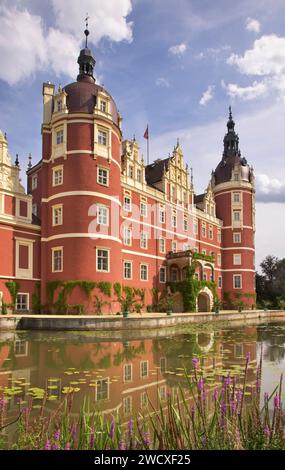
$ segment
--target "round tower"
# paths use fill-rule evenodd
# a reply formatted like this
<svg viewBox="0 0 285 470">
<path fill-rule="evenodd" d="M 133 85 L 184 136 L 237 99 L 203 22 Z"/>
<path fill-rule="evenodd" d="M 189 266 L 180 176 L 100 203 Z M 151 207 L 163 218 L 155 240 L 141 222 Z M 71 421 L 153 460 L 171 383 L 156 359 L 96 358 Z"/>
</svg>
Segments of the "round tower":
<svg viewBox="0 0 285 470">
<path fill-rule="evenodd" d="M 242 157 L 239 147 L 239 138 L 235 130 L 235 123 L 232 117 L 231 107 L 229 110 L 229 118 L 227 124 L 227 132 L 224 138 L 224 152 L 221 160 L 213 174 L 212 183 L 215 197 L 217 217 L 223 221 L 221 253 L 222 263 L 222 289 L 225 308 L 236 308 L 242 302 L 250 309 L 255 303 L 255 244 L 254 240 L 255 232 L 255 193 L 253 169 L 249 167 L 246 158 Z"/>
<path fill-rule="evenodd" d="M 41 172 L 42 196 L 41 216 L 42 220 L 42 302 L 46 304 L 46 285 L 48 281 L 69 281 L 76 280 L 102 282 L 121 281 L 121 242 L 119 230 L 120 202 L 120 177 L 121 119 L 114 100 L 104 87 L 97 85 L 94 76 L 95 59 L 87 44 L 89 30 L 85 29 L 86 45 L 81 51 L 78 59 L 79 71 L 77 81 L 55 91 L 55 86 L 47 82 L 43 86 L 43 123 L 42 127 L 43 155 Z M 84 304 L 82 293 L 78 289 L 78 296 L 73 292 L 72 303 Z"/>
</svg>

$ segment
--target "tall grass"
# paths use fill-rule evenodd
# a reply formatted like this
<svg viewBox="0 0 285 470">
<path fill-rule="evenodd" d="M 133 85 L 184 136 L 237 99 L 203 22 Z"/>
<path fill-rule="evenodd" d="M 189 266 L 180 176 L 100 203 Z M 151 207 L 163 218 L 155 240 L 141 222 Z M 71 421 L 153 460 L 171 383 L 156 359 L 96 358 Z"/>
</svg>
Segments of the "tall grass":
<svg viewBox="0 0 285 470">
<path fill-rule="evenodd" d="M 15 441 L 12 448 L 19 449 L 73 450 L 138 449 L 157 449 L 161 450 L 196 449 L 210 450 L 215 449 L 250 449 L 254 450 L 267 449 L 285 449 L 285 416 L 282 409 L 281 399 L 282 375 L 279 383 L 269 396 L 266 392 L 261 402 L 260 392 L 261 372 L 261 361 L 257 370 L 256 381 L 251 393 L 250 403 L 246 403 L 246 382 L 250 358 L 247 355 L 242 383 L 238 384 L 234 377 L 228 376 L 223 378 L 220 384 L 210 395 L 211 405 L 209 411 L 209 393 L 197 359 L 193 359 L 193 373 L 190 378 L 185 371 L 185 375 L 190 395 L 190 401 L 181 387 L 176 397 L 167 396 L 166 405 L 160 402 L 158 411 L 150 402 L 148 412 L 144 415 L 139 414 L 124 425 L 119 416 L 106 417 L 101 413 L 95 410 L 88 399 L 84 400 L 79 414 L 72 414 L 73 398 L 71 393 L 51 415 L 47 417 L 45 399 L 35 419 L 32 413 L 32 401 L 23 409 L 20 404 Z M 5 425 L 5 399 L 0 396 L 0 431 Z"/>
</svg>

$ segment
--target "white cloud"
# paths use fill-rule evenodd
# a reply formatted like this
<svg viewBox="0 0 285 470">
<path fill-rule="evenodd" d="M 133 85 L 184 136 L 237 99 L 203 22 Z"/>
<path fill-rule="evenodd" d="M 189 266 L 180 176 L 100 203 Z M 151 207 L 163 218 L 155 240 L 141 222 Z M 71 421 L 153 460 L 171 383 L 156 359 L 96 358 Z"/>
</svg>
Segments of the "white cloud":
<svg viewBox="0 0 285 470">
<path fill-rule="evenodd" d="M 186 52 L 187 48 L 187 47 L 186 43 L 182 43 L 177 45 L 172 46 L 169 48 L 169 52 L 174 55 L 181 56 Z"/>
<path fill-rule="evenodd" d="M 199 102 L 200 105 L 204 106 L 213 98 L 214 94 L 214 86 L 210 85 L 209 85 L 207 89 L 203 94 Z"/>
<path fill-rule="evenodd" d="M 268 87 L 266 83 L 262 81 L 260 82 L 254 81 L 251 86 L 244 87 L 240 87 L 239 85 L 232 83 L 226 85 L 224 81 L 222 81 L 222 87 L 226 89 L 228 95 L 232 98 L 239 98 L 245 101 L 252 100 L 262 96 L 267 93 Z"/>
<path fill-rule="evenodd" d="M 109 0 L 105 2 L 97 0 L 68 0 L 70 1 L 53 0 L 52 3 L 56 17 L 57 28 L 53 27 L 47 28 L 40 16 L 31 14 L 27 9 L 21 9 L 6 2 L 0 6 L 0 43 L 1 57 L 0 78 L 11 85 L 15 85 L 20 81 L 31 77 L 39 71 L 51 71 L 58 76 L 64 74 L 75 79 L 78 67 L 76 62 L 83 36 L 82 19 L 87 10 L 92 16 L 92 26 L 90 18 L 90 28 L 92 32 L 89 39 L 97 43 L 102 37 L 106 37 L 113 41 L 132 41 L 132 24 L 126 21 L 126 17 L 131 10 L 131 0 Z"/>
<path fill-rule="evenodd" d="M 271 178 L 265 174 L 257 174 L 256 178 L 257 200 L 261 202 L 285 202 L 285 182 L 277 178 Z"/>
<path fill-rule="evenodd" d="M 250 31 L 251 32 L 259 33 L 261 28 L 261 25 L 259 21 L 255 19 L 248 17 L 246 21 L 246 30 Z"/>
<path fill-rule="evenodd" d="M 268 75 L 277 75 L 285 71 L 285 37 L 279 37 L 273 34 L 273 35 L 262 36 L 260 39 L 255 40 L 254 44 L 252 49 L 246 50 L 243 56 L 233 54 L 228 58 L 227 63 L 231 65 L 236 65 L 242 74 L 251 75 L 257 75 L 261 76 Z"/>
<path fill-rule="evenodd" d="M 89 40 L 95 43 L 99 42 L 101 38 L 106 37 L 115 42 L 125 41 L 132 42 L 132 23 L 127 21 L 127 16 L 132 12 L 132 5 L 131 0 L 109 0 L 105 1 L 99 0 L 52 0 L 52 5 L 55 13 L 56 23 L 61 30 L 66 31 L 77 36 L 82 37 L 82 21 L 87 12 L 90 17 L 89 24 L 91 32 Z"/>
<path fill-rule="evenodd" d="M 167 78 L 163 77 L 158 77 L 160 78 L 157 78 L 155 83 L 156 83 L 157 86 L 169 88 L 170 86 L 169 80 Z"/>
</svg>

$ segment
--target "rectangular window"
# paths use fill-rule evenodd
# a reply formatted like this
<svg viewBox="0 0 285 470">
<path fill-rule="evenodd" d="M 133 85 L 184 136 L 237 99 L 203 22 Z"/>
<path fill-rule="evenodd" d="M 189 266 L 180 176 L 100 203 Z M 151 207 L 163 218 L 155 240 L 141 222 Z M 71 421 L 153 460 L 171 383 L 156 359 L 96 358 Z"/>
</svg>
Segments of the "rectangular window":
<svg viewBox="0 0 285 470">
<path fill-rule="evenodd" d="M 130 396 L 123 398 L 123 411 L 124 415 L 128 415 L 132 413 L 132 397 Z"/>
<path fill-rule="evenodd" d="M 140 364 L 140 374 L 141 378 L 145 378 L 148 377 L 148 372 L 149 374 L 148 367 L 148 361 L 141 361 Z"/>
<path fill-rule="evenodd" d="M 62 100 L 59 99 L 57 102 L 57 110 L 58 112 L 62 111 Z"/>
<path fill-rule="evenodd" d="M 187 218 L 184 218 L 184 231 L 188 231 L 188 222 Z"/>
<path fill-rule="evenodd" d="M 236 204 L 241 202 L 241 198 L 240 195 L 241 197 L 240 193 L 233 193 L 233 203 L 237 203 Z"/>
<path fill-rule="evenodd" d="M 166 370 L 167 365 L 167 361 L 166 357 L 161 357 L 159 362 L 160 364 L 160 373 L 163 374 L 165 373 L 167 369 Z"/>
<path fill-rule="evenodd" d="M 52 169 L 53 173 L 53 186 L 57 186 L 63 184 L 63 167 L 56 167 Z"/>
<path fill-rule="evenodd" d="M 106 146 L 107 146 L 107 132 L 102 130 L 98 130 L 98 141 L 99 145 Z"/>
<path fill-rule="evenodd" d="M 131 198 L 129 196 L 125 196 L 124 199 L 124 210 L 127 212 L 131 212 L 132 208 Z"/>
<path fill-rule="evenodd" d="M 35 202 L 32 206 L 32 214 L 35 216 L 37 216 L 37 205 Z"/>
<path fill-rule="evenodd" d="M 222 278 L 220 275 L 218 278 L 218 288 L 222 288 Z"/>
<path fill-rule="evenodd" d="M 234 232 L 233 235 L 233 242 L 236 243 L 241 243 L 241 233 L 237 232 Z"/>
<path fill-rule="evenodd" d="M 142 171 L 139 169 L 137 169 L 137 181 L 140 182 L 142 181 Z"/>
<path fill-rule="evenodd" d="M 209 226 L 209 239 L 213 240 L 213 227 L 211 226 Z"/>
<path fill-rule="evenodd" d="M 159 282 L 161 283 L 165 283 L 166 281 L 166 267 L 160 267 L 159 274 Z"/>
<path fill-rule="evenodd" d="M 140 404 L 141 408 L 145 408 L 148 404 L 148 399 L 147 392 L 145 391 L 143 391 L 140 396 Z"/>
<path fill-rule="evenodd" d="M 132 179 L 133 179 L 134 174 L 133 173 L 133 166 L 129 166 L 128 169 L 128 177 Z"/>
<path fill-rule="evenodd" d="M 140 205 L 140 215 L 143 217 L 147 217 L 147 204 L 143 202 L 141 202 Z"/>
<path fill-rule="evenodd" d="M 109 272 L 109 250 L 103 249 L 97 249 L 97 271 L 104 272 Z"/>
<path fill-rule="evenodd" d="M 132 230 L 128 227 L 124 227 L 123 238 L 123 243 L 128 246 L 131 246 L 132 244 Z"/>
<path fill-rule="evenodd" d="M 167 396 L 166 390 L 166 386 L 164 385 L 162 386 L 160 386 L 159 389 L 159 397 L 161 401 L 165 401 Z"/>
<path fill-rule="evenodd" d="M 35 190 L 37 187 L 38 183 L 38 179 L 37 175 L 33 175 L 35 176 L 32 176 L 32 190 Z"/>
<path fill-rule="evenodd" d="M 109 211 L 107 207 L 99 205 L 97 207 L 97 223 L 100 225 L 108 226 L 109 224 L 109 219 L 108 215 Z"/>
<path fill-rule="evenodd" d="M 217 262 L 218 266 L 221 266 L 221 256 L 219 253 L 217 256 Z"/>
<path fill-rule="evenodd" d="M 107 105 L 106 101 L 100 100 L 100 111 L 106 113 L 107 111 Z"/>
<path fill-rule="evenodd" d="M 124 382 L 131 382 L 132 380 L 132 364 L 125 364 L 124 367 Z"/>
<path fill-rule="evenodd" d="M 165 240 L 164 238 L 160 238 L 159 241 L 159 247 L 160 253 L 165 253 Z"/>
<path fill-rule="evenodd" d="M 102 185 L 107 186 L 109 185 L 109 170 L 102 168 L 99 167 L 98 170 L 97 178 L 97 182 Z"/>
<path fill-rule="evenodd" d="M 233 278 L 233 287 L 236 289 L 241 289 L 242 287 L 242 276 L 240 275 L 234 275 Z"/>
<path fill-rule="evenodd" d="M 206 235 L 206 225 L 204 224 L 202 224 L 202 237 L 204 237 L 205 239 Z"/>
<path fill-rule="evenodd" d="M 28 303 L 29 297 L 29 296 L 30 295 L 26 294 L 19 293 L 18 295 L 17 293 L 16 304 L 16 310 L 19 311 L 28 311 L 29 307 L 29 301 Z"/>
<path fill-rule="evenodd" d="M 193 221 L 193 231 L 194 235 L 198 235 L 198 225 L 197 221 Z"/>
<path fill-rule="evenodd" d="M 221 230 L 218 230 L 217 235 L 217 240 L 220 244 L 221 240 Z"/>
<path fill-rule="evenodd" d="M 173 267 L 171 270 L 171 281 L 176 282 L 178 279 L 178 272 L 177 268 Z"/>
<path fill-rule="evenodd" d="M 96 393 L 96 401 L 107 400 L 109 397 L 109 379 L 101 379 L 96 381 L 96 389 L 95 387 Z"/>
<path fill-rule="evenodd" d="M 57 205 L 59 206 L 54 206 L 52 207 L 53 221 L 53 226 L 55 226 L 62 225 L 63 221 L 63 206 L 61 205 Z"/>
<path fill-rule="evenodd" d="M 61 129 L 56 132 L 56 144 L 59 145 L 63 143 L 64 139 L 64 133 L 63 129 Z"/>
<path fill-rule="evenodd" d="M 124 264 L 124 279 L 132 279 L 132 263 L 129 261 L 125 261 Z"/>
<path fill-rule="evenodd" d="M 233 264 L 236 265 L 241 265 L 241 254 L 234 254 L 233 257 Z"/>
<path fill-rule="evenodd" d="M 147 249 L 148 245 L 148 236 L 147 232 L 141 232 L 140 239 L 140 248 L 145 249 Z"/>
<path fill-rule="evenodd" d="M 240 221 L 241 219 L 240 215 L 241 217 L 241 215 L 240 211 L 233 211 L 233 220 L 236 222 Z"/>
<path fill-rule="evenodd" d="M 171 224 L 172 228 L 176 228 L 177 224 L 177 217 L 175 213 L 173 213 L 171 219 Z"/>
<path fill-rule="evenodd" d="M 159 210 L 159 222 L 163 224 L 164 222 L 165 224 L 165 210 L 161 208 Z"/>
<path fill-rule="evenodd" d="M 148 265 L 144 264 L 141 264 L 140 267 L 140 280 L 143 281 L 147 281 L 148 279 Z"/>
<path fill-rule="evenodd" d="M 173 241 L 171 244 L 171 251 L 174 253 L 176 253 L 177 249 L 177 242 Z"/>
<path fill-rule="evenodd" d="M 63 248 L 61 247 L 57 248 L 53 248 L 52 251 L 52 272 L 62 272 L 63 270 Z"/>
</svg>

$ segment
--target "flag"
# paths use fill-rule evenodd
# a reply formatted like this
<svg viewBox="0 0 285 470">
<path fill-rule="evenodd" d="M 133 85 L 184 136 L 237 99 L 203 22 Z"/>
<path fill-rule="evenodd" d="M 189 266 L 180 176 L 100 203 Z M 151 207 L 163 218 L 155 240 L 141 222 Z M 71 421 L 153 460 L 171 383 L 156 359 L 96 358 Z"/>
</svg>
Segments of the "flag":
<svg viewBox="0 0 285 470">
<path fill-rule="evenodd" d="M 149 138 L 149 133 L 148 124 L 144 134 L 144 138 L 148 140 Z"/>
</svg>

